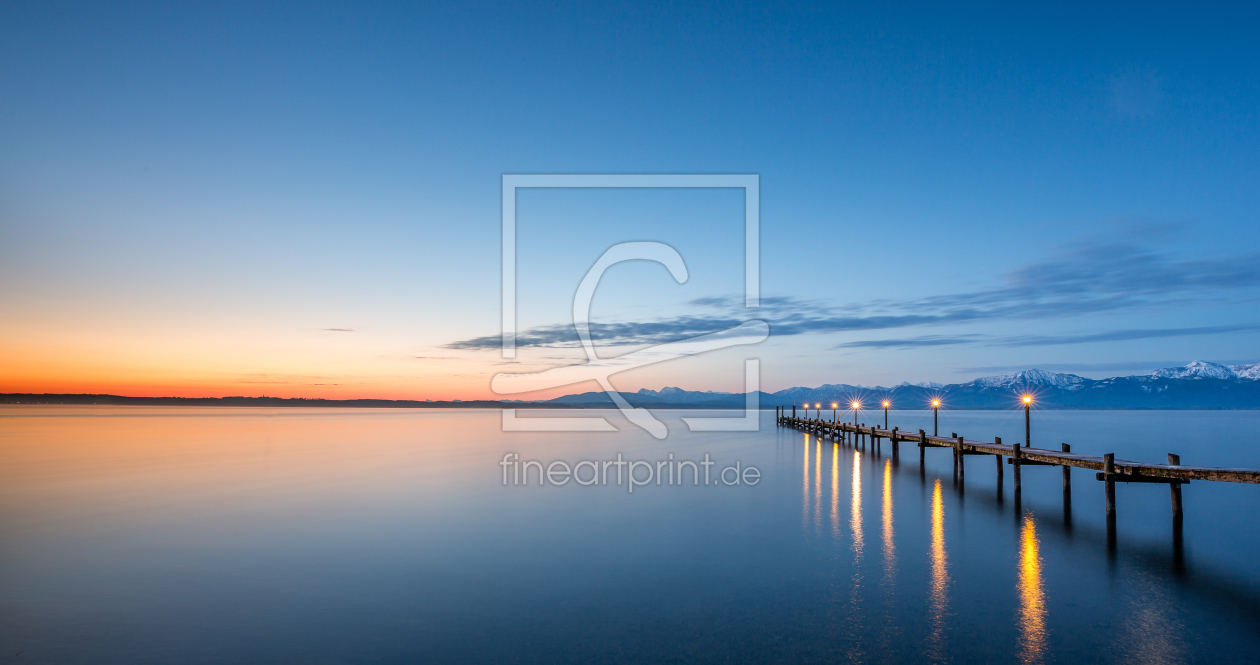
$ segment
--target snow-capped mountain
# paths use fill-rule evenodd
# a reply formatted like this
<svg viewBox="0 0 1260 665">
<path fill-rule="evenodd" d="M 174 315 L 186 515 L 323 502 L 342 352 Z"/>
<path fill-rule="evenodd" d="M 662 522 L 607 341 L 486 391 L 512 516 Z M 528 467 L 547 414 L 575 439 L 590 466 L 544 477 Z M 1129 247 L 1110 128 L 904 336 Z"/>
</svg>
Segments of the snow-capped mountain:
<svg viewBox="0 0 1260 665">
<path fill-rule="evenodd" d="M 710 401 L 732 396 L 735 393 L 708 391 L 689 391 L 676 387 L 666 387 L 658 391 L 646 389 L 640 389 L 636 394 L 645 399 L 675 403 L 692 403 Z"/>
<path fill-rule="evenodd" d="M 1050 386 L 1072 389 L 1078 389 L 1091 380 L 1072 374 L 1058 373 L 1037 369 L 1030 369 L 1014 374 L 980 378 L 963 385 L 971 385 L 983 387 L 1035 388 L 1039 387 Z"/>
<path fill-rule="evenodd" d="M 1229 366 L 1236 374 L 1239 379 L 1246 380 L 1260 380 L 1260 363 L 1242 364 Z"/>
<path fill-rule="evenodd" d="M 838 403 L 847 404 L 857 399 L 872 407 L 886 399 L 899 408 L 922 408 L 931 399 L 941 399 L 946 408 L 959 409 L 1015 408 L 1022 394 L 1032 392 L 1039 408 L 1260 408 L 1260 364 L 1231 365 L 1196 361 L 1182 367 L 1166 368 L 1140 375 L 1095 380 L 1071 374 L 1031 369 L 1008 375 L 984 377 L 960 384 L 921 383 L 915 384 L 904 382 L 891 388 L 837 383 L 815 387 L 793 387 L 771 394 L 759 393 L 761 407 Z M 687 391 L 674 386 L 657 390 L 642 389 L 636 393 L 621 393 L 631 404 L 657 407 L 676 404 L 679 408 L 742 408 L 745 398 L 742 393 Z M 593 392 L 555 398 L 552 402 L 575 405 L 612 404 L 605 393 Z"/>
<path fill-rule="evenodd" d="M 894 388 L 910 387 L 914 387 L 930 389 L 938 389 L 943 388 L 945 384 L 934 382 L 920 382 L 918 383 L 902 382 Z"/>
<path fill-rule="evenodd" d="M 1158 369 L 1144 376 L 1160 379 L 1212 379 L 1229 380 L 1233 379 L 1250 380 L 1260 380 L 1260 363 L 1245 365 L 1225 365 L 1202 361 L 1194 361 L 1182 367 Z"/>
</svg>

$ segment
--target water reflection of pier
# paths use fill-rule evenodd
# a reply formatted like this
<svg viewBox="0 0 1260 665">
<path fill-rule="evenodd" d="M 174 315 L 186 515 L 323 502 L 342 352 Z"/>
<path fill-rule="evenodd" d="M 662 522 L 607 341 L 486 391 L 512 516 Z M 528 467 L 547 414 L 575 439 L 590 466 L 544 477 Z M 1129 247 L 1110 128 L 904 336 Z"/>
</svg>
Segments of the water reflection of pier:
<svg viewBox="0 0 1260 665">
<path fill-rule="evenodd" d="M 949 558 L 948 484 L 899 466 L 896 458 L 884 455 L 881 448 L 844 439 L 824 442 L 820 436 L 807 434 L 804 438 L 803 490 L 806 522 L 819 526 L 826 521 L 831 537 L 854 554 L 853 574 L 849 577 L 846 625 L 868 622 L 861 599 L 863 584 L 861 562 L 866 543 L 863 489 L 876 492 L 870 483 L 879 481 L 880 519 L 879 543 L 882 573 L 878 586 L 885 609 L 877 653 L 896 652 L 898 641 L 904 639 L 904 615 L 897 608 L 895 585 L 899 555 L 894 538 L 893 483 L 905 477 L 898 472 L 899 467 L 921 477 L 930 507 L 930 532 L 925 562 L 928 566 L 927 587 L 923 589 L 926 614 L 918 653 L 921 660 L 948 662 L 953 656 L 950 645 L 961 637 L 950 633 L 959 599 L 950 595 L 956 574 Z M 1073 526 L 1069 506 L 1061 516 L 1057 511 L 1035 513 L 1016 504 L 1015 533 L 1018 545 L 1011 552 L 1015 564 L 1010 585 L 1015 603 L 1012 624 L 1015 630 L 1014 652 L 1020 662 L 1043 662 L 1052 659 L 1050 617 L 1041 542 L 1046 528 L 1068 535 L 1070 542 L 1093 541 L 1102 544 L 1103 532 L 1087 524 Z M 1157 582 L 1162 571 L 1183 584 L 1188 578 L 1179 552 L 1170 558 L 1150 550 L 1127 547 L 1129 569 L 1147 582 L 1132 589 L 1128 609 L 1131 615 L 1118 629 L 1156 644 L 1166 644 L 1171 653 L 1180 653 L 1185 647 L 1167 591 Z M 1244 613 L 1260 611 L 1260 601 L 1210 575 L 1196 575 L 1196 589 L 1206 584 L 1206 593 Z M 1011 507 L 996 496 L 980 497 L 980 505 L 1006 513 Z M 847 493 L 850 505 L 847 535 L 840 500 Z M 866 643 L 867 633 L 853 629 L 855 644 Z M 1124 651 L 1151 656 L 1151 650 L 1126 647 Z M 850 489 L 841 487 L 846 470 L 851 476 Z M 859 660 L 871 653 L 859 650 L 849 654 Z M 1114 572 L 1115 549 L 1108 550 Z M 952 487 L 960 500 L 961 482 Z M 832 451 L 828 456 L 822 446 L 826 442 Z M 843 468 L 849 453 L 852 467 Z M 862 479 L 863 470 L 876 475 Z"/>
</svg>

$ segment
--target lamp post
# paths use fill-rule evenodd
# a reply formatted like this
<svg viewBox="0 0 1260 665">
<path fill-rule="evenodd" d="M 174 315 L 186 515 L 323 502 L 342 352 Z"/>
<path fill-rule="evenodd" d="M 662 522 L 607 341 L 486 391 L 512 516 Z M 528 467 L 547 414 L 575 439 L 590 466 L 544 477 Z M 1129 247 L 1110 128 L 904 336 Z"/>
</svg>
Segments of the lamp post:
<svg viewBox="0 0 1260 665">
<path fill-rule="evenodd" d="M 820 420 L 820 415 L 821 403 L 817 403 L 815 404 L 816 414 L 816 420 Z"/>
<path fill-rule="evenodd" d="M 837 410 L 838 404 L 834 402 L 832 403 L 833 413 L 833 423 L 836 422 L 837 418 Z"/>
<path fill-rule="evenodd" d="M 855 431 L 858 424 L 858 411 L 861 406 L 860 402 L 854 401 L 851 405 L 854 411 L 854 421 Z"/>
<path fill-rule="evenodd" d="M 1026 432 L 1025 443 L 1025 448 L 1031 447 L 1030 438 L 1030 406 L 1033 400 L 1032 395 L 1024 395 L 1022 399 L 1024 404 Z"/>
<path fill-rule="evenodd" d="M 888 428 L 888 413 L 890 402 L 887 400 L 883 400 L 882 405 L 884 410 L 885 422 L 885 430 L 889 429 Z"/>
<path fill-rule="evenodd" d="M 938 411 L 940 403 L 940 399 L 933 399 L 931 403 L 933 408 L 934 414 L 934 436 L 938 436 Z"/>
</svg>

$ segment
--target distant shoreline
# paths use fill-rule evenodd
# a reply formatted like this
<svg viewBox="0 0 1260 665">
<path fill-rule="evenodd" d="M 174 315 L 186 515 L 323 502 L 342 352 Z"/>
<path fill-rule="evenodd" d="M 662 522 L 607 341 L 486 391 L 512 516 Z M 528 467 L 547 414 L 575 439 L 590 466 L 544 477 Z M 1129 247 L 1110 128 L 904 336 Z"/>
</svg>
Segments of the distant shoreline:
<svg viewBox="0 0 1260 665">
<path fill-rule="evenodd" d="M 0 395 L 0 405 L 149 406 L 167 406 L 325 408 L 423 409 L 430 408 L 583 410 L 598 409 L 610 410 L 617 408 L 610 403 L 583 403 L 515 402 L 488 400 L 450 401 L 433 401 L 366 399 L 331 400 L 327 399 L 231 396 L 227 397 L 137 397 L 101 394 L 45 394 L 7 393 Z M 1038 408 L 1042 410 L 1086 411 L 1215 411 L 1260 410 L 1260 407 L 1210 407 L 1200 406 L 1120 407 L 1058 406 L 1042 403 Z M 663 410 L 742 411 L 741 406 L 676 403 L 656 403 L 652 404 L 635 404 L 636 407 Z M 966 406 L 950 410 L 959 411 L 1002 411 L 1011 409 L 999 407 Z M 780 405 L 791 409 L 792 404 L 762 404 L 758 410 L 769 411 Z M 895 411 L 925 411 L 930 409 L 891 409 Z"/>
</svg>

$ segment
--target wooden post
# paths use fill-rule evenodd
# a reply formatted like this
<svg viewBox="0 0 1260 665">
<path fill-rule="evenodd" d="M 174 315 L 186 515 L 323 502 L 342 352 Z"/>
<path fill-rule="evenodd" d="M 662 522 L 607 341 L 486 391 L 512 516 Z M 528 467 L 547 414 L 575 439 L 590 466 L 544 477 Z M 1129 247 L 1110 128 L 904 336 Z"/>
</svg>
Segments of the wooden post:
<svg viewBox="0 0 1260 665">
<path fill-rule="evenodd" d="M 959 481 L 962 482 L 965 478 L 965 456 L 963 448 L 963 437 L 957 437 L 956 442 L 956 453 Z"/>
<path fill-rule="evenodd" d="M 1181 483 L 1173 481 L 1170 485 L 1173 515 L 1174 520 L 1181 520 L 1183 515 L 1182 508 L 1182 496 Z M 1180 460 L 1179 455 L 1170 453 L 1168 455 L 1168 464 L 1171 466 L 1180 466 Z"/>
<path fill-rule="evenodd" d="M 898 427 L 894 427 L 892 431 L 891 443 L 892 455 L 894 462 L 898 461 L 899 457 Z"/>
<path fill-rule="evenodd" d="M 955 479 L 959 476 L 960 451 L 956 443 L 952 446 L 953 468 L 953 472 Z M 951 438 L 957 439 L 957 433 L 951 433 Z"/>
<path fill-rule="evenodd" d="M 1021 478 L 1021 447 L 1019 443 L 1013 444 L 1013 478 L 1014 490 L 1018 496 L 1022 489 Z"/>
<path fill-rule="evenodd" d="M 1000 487 L 1003 480 L 1004 468 L 1004 456 L 1000 455 L 994 455 L 996 462 L 998 483 Z M 995 437 L 995 444 L 1001 445 L 1002 441 L 1000 437 Z"/>
<path fill-rule="evenodd" d="M 1071 467 L 1066 464 L 1062 466 L 1063 488 L 1065 495 L 1071 494 Z M 1061 443 L 1062 451 L 1066 453 L 1070 452 L 1070 445 L 1065 443 Z"/>
<path fill-rule="evenodd" d="M 920 458 L 920 468 L 922 469 L 924 465 L 925 456 L 926 438 L 925 431 L 921 429 L 919 430 L 920 438 L 919 444 Z"/>
<path fill-rule="evenodd" d="M 1185 571 L 1183 533 L 1182 495 L 1180 483 L 1171 483 L 1170 488 L 1173 511 L 1173 562 L 1175 572 L 1182 575 Z M 1170 466 L 1180 466 L 1180 460 L 1179 455 L 1168 453 L 1168 461 Z"/>
<path fill-rule="evenodd" d="M 1106 514 L 1109 523 L 1114 523 L 1116 514 L 1115 499 L 1115 482 L 1114 453 L 1108 453 L 1104 455 L 1104 467 Z"/>
<path fill-rule="evenodd" d="M 1066 529 L 1070 530 L 1072 526 L 1071 478 L 1071 467 L 1066 464 L 1062 466 L 1062 473 L 1063 479 L 1064 525 Z M 1070 445 L 1065 443 L 1061 443 L 1062 452 L 1071 452 Z"/>
</svg>

